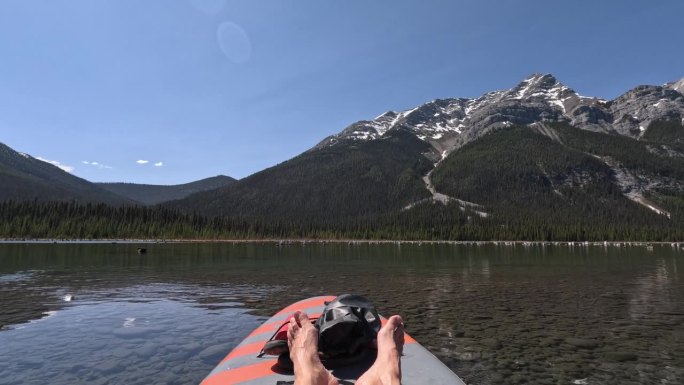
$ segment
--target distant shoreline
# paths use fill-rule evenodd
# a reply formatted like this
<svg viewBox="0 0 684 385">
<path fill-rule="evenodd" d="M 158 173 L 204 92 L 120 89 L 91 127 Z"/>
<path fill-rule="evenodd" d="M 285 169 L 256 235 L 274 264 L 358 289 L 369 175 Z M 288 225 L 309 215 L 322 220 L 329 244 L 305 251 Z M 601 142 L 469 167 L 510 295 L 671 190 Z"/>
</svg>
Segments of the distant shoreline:
<svg viewBox="0 0 684 385">
<path fill-rule="evenodd" d="M 346 244 L 350 245 L 363 244 L 409 244 L 413 245 L 436 244 L 481 246 L 485 245 L 504 246 L 560 246 L 583 247 L 595 246 L 614 247 L 636 247 L 671 246 L 677 248 L 684 248 L 684 241 L 463 241 L 441 240 L 383 240 L 361 239 L 281 239 L 269 238 L 267 239 L 91 239 L 0 239 L 0 244 L 151 244 L 174 243 L 224 243 L 235 244 L 258 243 L 270 243 L 280 245 L 305 244 Z"/>
</svg>

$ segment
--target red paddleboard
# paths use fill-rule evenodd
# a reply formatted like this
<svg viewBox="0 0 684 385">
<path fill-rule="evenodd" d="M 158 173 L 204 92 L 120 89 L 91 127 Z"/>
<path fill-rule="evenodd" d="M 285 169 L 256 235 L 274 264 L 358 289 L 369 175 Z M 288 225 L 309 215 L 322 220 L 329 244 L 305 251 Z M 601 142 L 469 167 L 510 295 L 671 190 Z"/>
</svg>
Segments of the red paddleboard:
<svg viewBox="0 0 684 385">
<path fill-rule="evenodd" d="M 287 321 L 297 311 L 305 312 L 311 319 L 318 318 L 321 314 L 326 302 L 332 301 L 335 296 L 320 296 L 303 300 L 288 306 L 277 313 L 252 332 L 222 360 L 210 374 L 202 381 L 201 385 L 231 385 L 235 384 L 256 385 L 275 385 L 281 383 L 294 384 L 294 374 L 279 368 L 277 357 L 265 355 L 258 357 L 264 345 Z M 413 338 L 405 334 L 405 343 L 401 360 L 403 385 L 445 384 L 465 384 L 460 378 Z M 360 375 L 364 373 L 373 361 L 372 356 L 370 360 L 362 360 L 351 365 L 333 369 L 332 374 L 339 379 L 341 384 L 353 384 Z"/>
</svg>

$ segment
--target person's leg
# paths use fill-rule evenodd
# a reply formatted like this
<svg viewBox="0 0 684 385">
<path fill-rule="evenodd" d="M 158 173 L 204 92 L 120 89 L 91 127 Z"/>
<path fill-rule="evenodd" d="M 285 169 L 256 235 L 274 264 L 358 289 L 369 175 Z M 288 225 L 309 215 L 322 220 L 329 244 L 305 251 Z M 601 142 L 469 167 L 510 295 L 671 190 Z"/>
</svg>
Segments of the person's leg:
<svg viewBox="0 0 684 385">
<path fill-rule="evenodd" d="M 396 315 L 389 318 L 388 322 L 382 327 L 378 333 L 377 339 L 378 349 L 376 361 L 356 382 L 357 385 L 400 385 L 401 381 L 401 358 L 404 342 L 404 329 L 403 322 L 400 316 Z"/>
<path fill-rule="evenodd" d="M 295 312 L 289 323 L 288 336 L 288 344 L 290 351 L 290 357 L 294 365 L 295 385 L 339 385 L 338 381 L 325 368 L 322 364 L 318 355 L 318 332 L 306 314 L 299 311 Z"/>
</svg>

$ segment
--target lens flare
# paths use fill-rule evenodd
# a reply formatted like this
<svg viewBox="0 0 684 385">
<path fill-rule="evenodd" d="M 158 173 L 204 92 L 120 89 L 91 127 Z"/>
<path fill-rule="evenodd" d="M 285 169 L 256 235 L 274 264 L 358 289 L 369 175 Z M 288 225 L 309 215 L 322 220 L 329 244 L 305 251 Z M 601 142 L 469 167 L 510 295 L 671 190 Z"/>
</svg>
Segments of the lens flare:
<svg viewBox="0 0 684 385">
<path fill-rule="evenodd" d="M 247 34 L 239 25 L 231 22 L 224 22 L 218 27 L 217 34 L 217 40 L 220 47 L 225 56 L 233 62 L 238 64 L 247 62 L 251 56 L 251 43 Z"/>
</svg>

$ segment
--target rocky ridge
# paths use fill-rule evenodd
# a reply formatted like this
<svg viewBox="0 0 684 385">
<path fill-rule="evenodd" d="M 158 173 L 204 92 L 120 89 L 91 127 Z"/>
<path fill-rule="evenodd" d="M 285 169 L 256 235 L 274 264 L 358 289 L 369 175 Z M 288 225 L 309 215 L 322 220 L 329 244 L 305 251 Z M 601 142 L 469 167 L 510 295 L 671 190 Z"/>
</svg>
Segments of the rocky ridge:
<svg viewBox="0 0 684 385">
<path fill-rule="evenodd" d="M 389 111 L 373 119 L 353 123 L 338 134 L 326 138 L 314 148 L 319 148 L 349 141 L 380 139 L 393 130 L 406 130 L 412 132 L 420 139 L 430 143 L 434 151 L 426 155 L 436 163 L 452 151 L 496 129 L 514 125 L 528 125 L 539 122 L 566 122 L 578 128 L 597 132 L 614 133 L 639 139 L 651 122 L 659 120 L 684 120 L 684 79 L 661 86 L 638 86 L 610 102 L 600 98 L 583 96 L 561 83 L 551 74 L 534 74 L 510 89 L 490 92 L 476 99 L 460 98 L 434 100 L 413 109 L 399 112 Z"/>
<path fill-rule="evenodd" d="M 684 78 L 683 78 L 679 80 L 679 81 L 667 84 L 664 86 L 674 90 L 684 94 Z"/>
</svg>

